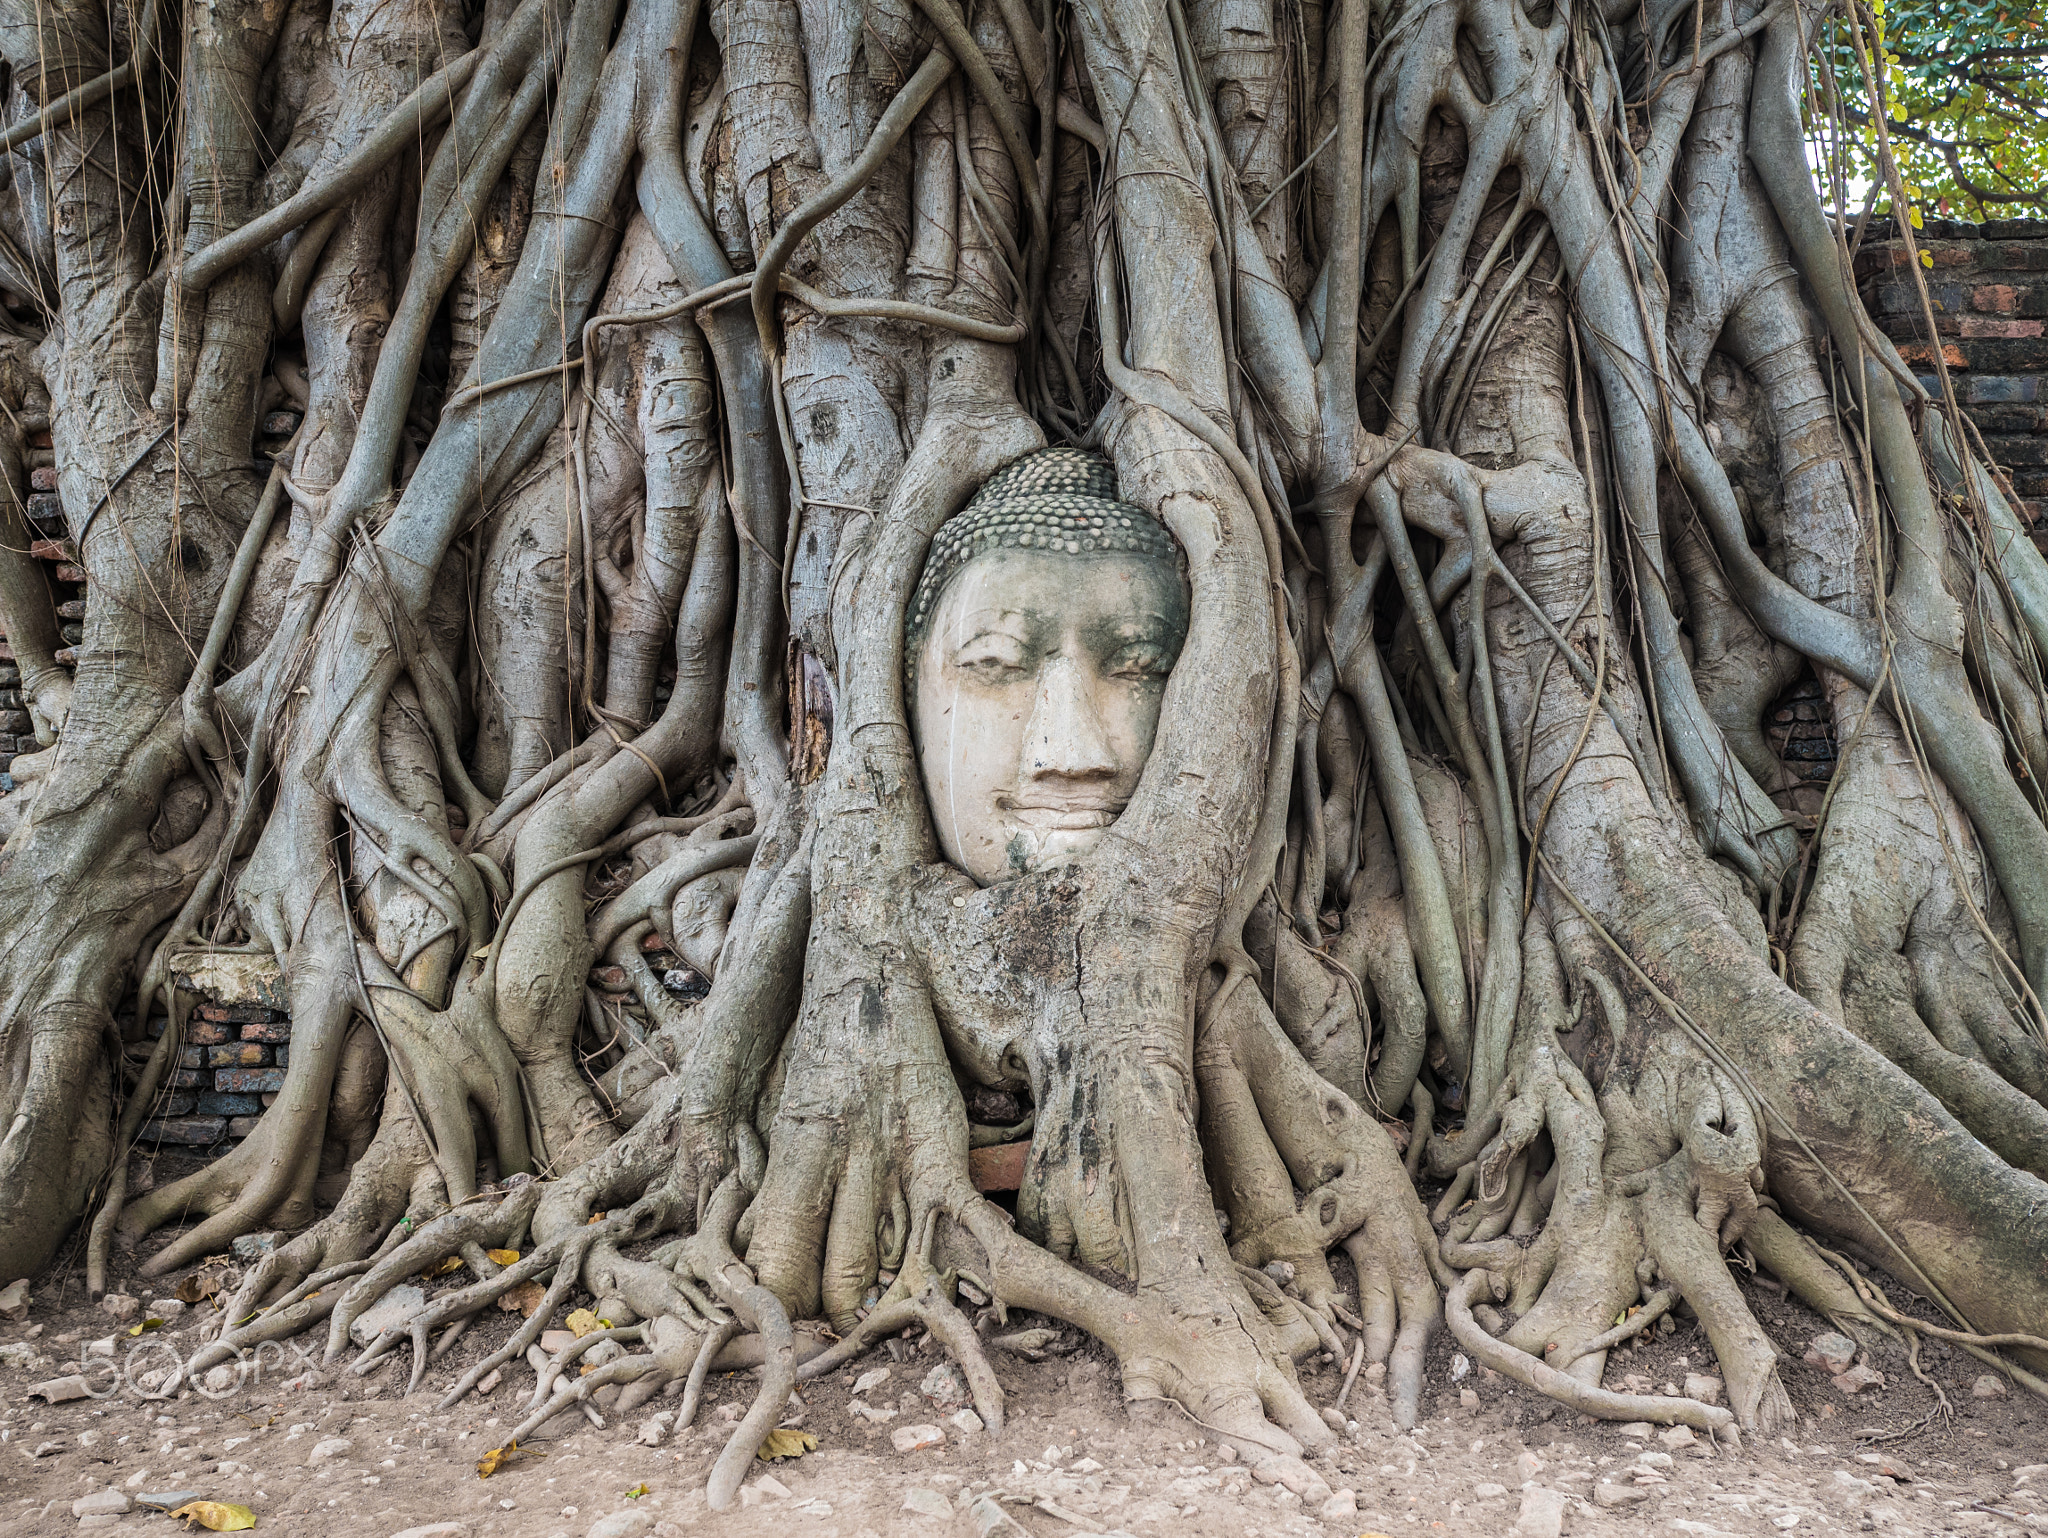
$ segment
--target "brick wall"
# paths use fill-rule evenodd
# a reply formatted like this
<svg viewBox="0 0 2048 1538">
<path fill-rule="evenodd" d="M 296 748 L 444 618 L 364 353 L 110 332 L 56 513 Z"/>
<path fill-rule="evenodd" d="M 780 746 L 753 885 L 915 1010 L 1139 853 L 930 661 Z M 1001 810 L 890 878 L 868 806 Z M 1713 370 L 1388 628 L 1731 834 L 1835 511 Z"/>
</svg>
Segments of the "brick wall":
<svg viewBox="0 0 2048 1538">
<path fill-rule="evenodd" d="M 46 430 L 30 434 L 28 460 L 29 484 L 20 488 L 33 535 L 29 553 L 44 564 L 62 637 L 67 644 L 57 652 L 57 662 L 75 668 L 85 609 L 83 571 L 77 567 L 56 489 L 56 472 L 49 434 Z M 4 634 L 0 634 L 0 795 L 13 790 L 10 768 L 17 754 L 39 751 L 23 695 L 20 673 Z"/>
<path fill-rule="evenodd" d="M 2004 220 L 1975 224 L 1935 220 L 1919 233 L 1919 245 L 1933 260 L 1925 272 L 1938 338 L 1930 338 L 1904 247 L 1882 220 L 1871 228 L 1857 257 L 1856 268 L 1863 295 L 1881 329 L 1899 345 L 1902 356 L 1934 387 L 1932 346 L 1938 341 L 1961 403 L 2021 500 L 2020 516 L 2037 526 L 2037 541 L 2048 535 L 2048 285 L 2048 220 Z"/>
</svg>

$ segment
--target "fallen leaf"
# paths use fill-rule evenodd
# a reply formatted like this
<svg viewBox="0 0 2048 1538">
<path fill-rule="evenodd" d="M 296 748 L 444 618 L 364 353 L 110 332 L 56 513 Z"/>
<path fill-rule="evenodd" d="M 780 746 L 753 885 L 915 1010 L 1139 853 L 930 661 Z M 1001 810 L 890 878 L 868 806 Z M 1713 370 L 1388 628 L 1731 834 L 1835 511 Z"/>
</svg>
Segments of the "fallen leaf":
<svg viewBox="0 0 2048 1538">
<path fill-rule="evenodd" d="M 541 1453 L 536 1453 L 521 1447 L 516 1442 L 487 1451 L 477 1465 L 478 1477 L 486 1480 L 517 1457 L 546 1457 Z"/>
<path fill-rule="evenodd" d="M 231 1532 L 253 1529 L 256 1525 L 254 1514 L 249 1508 L 224 1503 L 202 1500 L 191 1502 L 167 1514 L 171 1517 L 185 1519 L 188 1532 L 192 1523 L 216 1532 Z"/>
<path fill-rule="evenodd" d="M 608 1212 L 601 1211 L 594 1212 L 588 1220 L 586 1226 L 600 1222 L 608 1216 Z"/>
<path fill-rule="evenodd" d="M 486 1252 L 488 1258 L 494 1263 L 502 1267 L 509 1267 L 520 1259 L 520 1252 L 512 1249 L 493 1249 Z"/>
<path fill-rule="evenodd" d="M 810 1432 L 787 1428 L 771 1430 L 757 1452 L 757 1458 L 763 1461 L 772 1461 L 789 1458 L 799 1458 L 818 1446 L 818 1437 Z"/>
<path fill-rule="evenodd" d="M 194 1273 L 181 1281 L 174 1294 L 179 1300 L 188 1304 L 196 1304 L 221 1292 L 222 1284 L 218 1275 L 207 1270 Z"/>
<path fill-rule="evenodd" d="M 460 1270 L 464 1263 L 460 1256 L 449 1256 L 436 1266 L 431 1267 L 420 1273 L 421 1279 L 431 1279 Z"/>
<path fill-rule="evenodd" d="M 567 1329 L 580 1339 L 600 1327 L 600 1321 L 592 1311 L 585 1309 L 579 1309 L 570 1313 L 564 1322 Z"/>
<path fill-rule="evenodd" d="M 625 1492 L 625 1498 L 630 1499 L 639 1499 L 651 1493 L 650 1487 L 643 1482 L 634 1486 Z"/>
<path fill-rule="evenodd" d="M 160 1318 L 151 1317 L 144 1320 L 129 1328 L 126 1333 L 130 1336 L 136 1336 L 162 1328 L 164 1321 Z"/>
<path fill-rule="evenodd" d="M 529 1318 L 546 1299 L 546 1289 L 537 1281 L 529 1281 L 509 1290 L 499 1297 L 497 1305 L 500 1310 L 518 1313 Z"/>
</svg>

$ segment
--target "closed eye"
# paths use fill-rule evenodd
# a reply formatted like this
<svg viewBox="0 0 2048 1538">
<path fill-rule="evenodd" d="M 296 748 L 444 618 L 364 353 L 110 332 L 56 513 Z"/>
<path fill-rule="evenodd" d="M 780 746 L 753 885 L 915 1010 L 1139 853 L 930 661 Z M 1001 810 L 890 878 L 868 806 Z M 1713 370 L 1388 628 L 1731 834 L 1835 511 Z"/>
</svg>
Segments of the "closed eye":
<svg viewBox="0 0 2048 1538">
<path fill-rule="evenodd" d="M 1024 645 L 1014 637 L 998 633 L 984 633 L 966 642 L 955 651 L 952 661 L 954 669 L 969 673 L 986 682 L 1004 681 L 1024 671 L 1028 661 Z"/>
<path fill-rule="evenodd" d="M 1171 660 L 1164 648 L 1152 643 L 1134 643 L 1118 649 L 1106 659 L 1104 671 L 1111 677 L 1134 682 L 1147 682 L 1161 680 L 1171 671 Z"/>
</svg>

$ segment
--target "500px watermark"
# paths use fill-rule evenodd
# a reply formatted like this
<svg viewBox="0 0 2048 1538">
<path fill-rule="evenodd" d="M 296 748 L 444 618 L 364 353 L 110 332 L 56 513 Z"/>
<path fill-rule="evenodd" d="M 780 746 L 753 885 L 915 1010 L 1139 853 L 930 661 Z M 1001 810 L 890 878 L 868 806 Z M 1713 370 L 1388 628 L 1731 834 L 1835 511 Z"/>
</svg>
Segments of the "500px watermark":
<svg viewBox="0 0 2048 1538">
<path fill-rule="evenodd" d="M 266 1341 L 249 1348 L 236 1348 L 232 1357 L 211 1366 L 195 1376 L 187 1373 L 185 1356 L 168 1340 L 147 1337 L 128 1346 L 125 1357 L 85 1354 L 80 1360 L 78 1371 L 86 1396 L 106 1400 L 128 1391 L 146 1400 L 165 1400 L 187 1390 L 217 1401 L 261 1385 L 266 1376 L 286 1379 L 315 1370 L 317 1362 L 314 1349 L 298 1341 Z"/>
</svg>

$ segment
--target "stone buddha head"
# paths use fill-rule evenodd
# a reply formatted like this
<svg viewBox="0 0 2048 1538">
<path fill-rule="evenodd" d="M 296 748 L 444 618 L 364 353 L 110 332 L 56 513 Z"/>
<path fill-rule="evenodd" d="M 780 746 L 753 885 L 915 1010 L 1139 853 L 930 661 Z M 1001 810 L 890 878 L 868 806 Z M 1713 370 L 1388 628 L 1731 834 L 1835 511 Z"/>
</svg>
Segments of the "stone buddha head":
<svg viewBox="0 0 2048 1538">
<path fill-rule="evenodd" d="M 1186 636 L 1191 605 L 1181 549 L 1158 519 L 1117 499 L 1115 472 L 1106 459 L 1081 449 L 1055 448 L 1028 455 L 997 473 L 935 537 L 905 625 L 908 693 L 922 772 L 938 838 L 946 857 L 984 886 L 1060 863 L 1095 847 L 1129 802 L 1152 747 L 1165 686 Z"/>
</svg>

